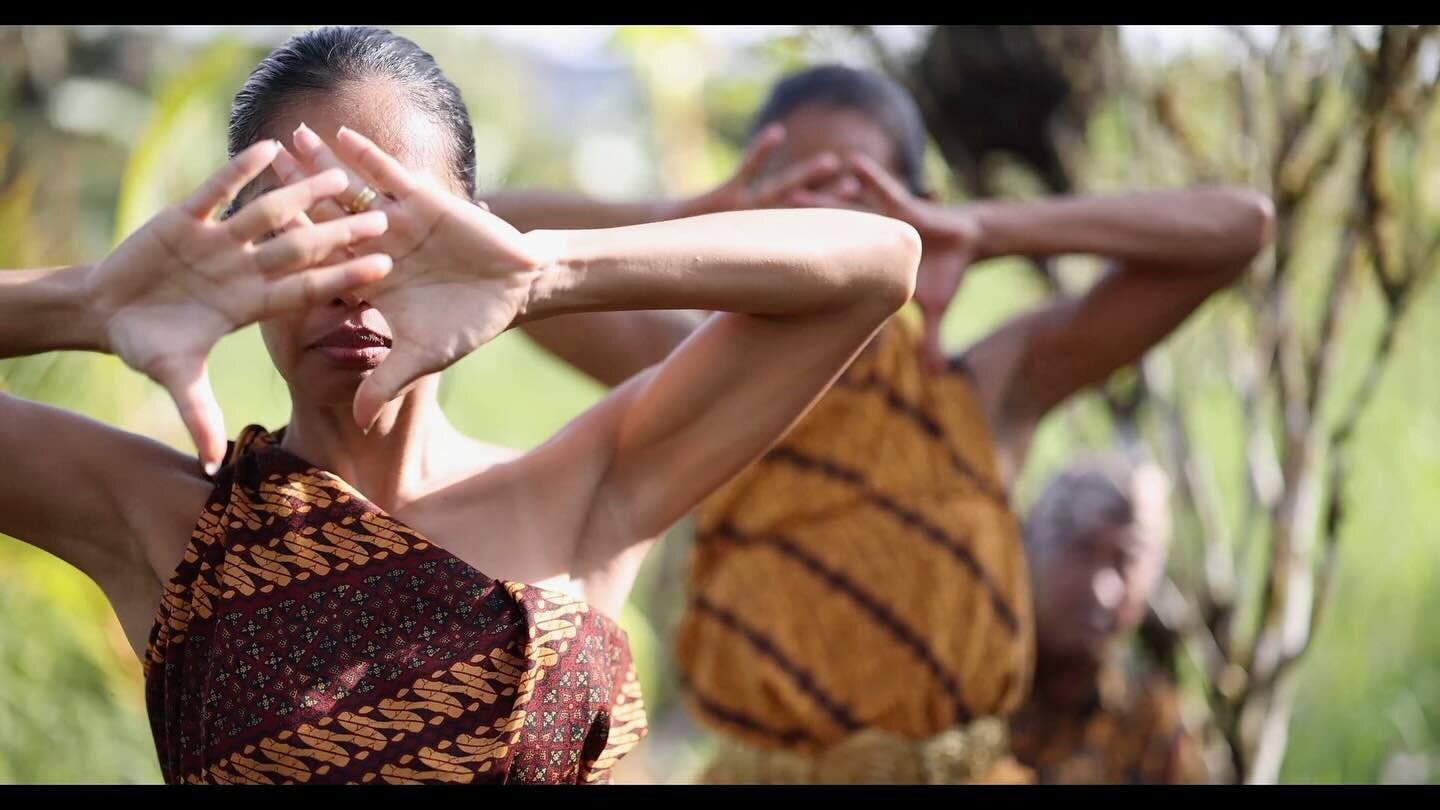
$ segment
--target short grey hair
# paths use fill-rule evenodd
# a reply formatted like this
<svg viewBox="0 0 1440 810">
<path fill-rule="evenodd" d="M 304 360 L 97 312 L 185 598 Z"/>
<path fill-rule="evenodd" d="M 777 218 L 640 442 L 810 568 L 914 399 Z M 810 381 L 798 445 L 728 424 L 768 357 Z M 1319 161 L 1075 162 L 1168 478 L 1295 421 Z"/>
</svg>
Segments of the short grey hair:
<svg viewBox="0 0 1440 810">
<path fill-rule="evenodd" d="M 1087 536 L 1107 525 L 1135 525 L 1143 535 L 1163 548 L 1168 546 L 1172 529 L 1168 500 L 1170 481 L 1164 470 L 1150 461 L 1116 453 L 1083 457 L 1070 464 L 1049 481 L 1029 511 L 1024 524 L 1024 536 L 1027 549 L 1032 554 L 1053 549 L 1061 542 Z"/>
</svg>

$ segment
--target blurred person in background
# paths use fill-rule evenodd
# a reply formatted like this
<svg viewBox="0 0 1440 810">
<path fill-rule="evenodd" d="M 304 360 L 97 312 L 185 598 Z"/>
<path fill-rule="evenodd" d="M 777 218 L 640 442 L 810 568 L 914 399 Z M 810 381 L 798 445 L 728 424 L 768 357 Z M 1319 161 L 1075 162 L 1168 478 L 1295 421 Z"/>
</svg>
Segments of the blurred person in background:
<svg viewBox="0 0 1440 810">
<path fill-rule="evenodd" d="M 1198 739 L 1182 723 L 1176 683 L 1138 656 L 1128 656 L 1124 643 L 1131 639 L 1162 576 L 1171 535 L 1168 479 L 1158 466 L 1113 455 L 1076 460 L 1051 479 L 1027 515 L 1024 528 L 1035 620 L 1036 656 L 1034 684 L 1028 700 L 1011 721 L 1012 746 L 1019 761 L 1034 769 L 1041 783 L 1203 783 L 1207 779 Z"/>
<path fill-rule="evenodd" d="M 1010 494 L 1037 426 L 1057 405 L 1141 357 L 1213 294 L 1235 282 L 1270 239 L 1272 205 L 1249 189 L 1222 187 L 941 207 L 933 201 L 921 172 L 926 135 L 914 102 L 900 87 L 873 72 L 822 65 L 790 76 L 778 83 L 754 119 L 749 147 L 733 179 L 693 199 L 615 203 L 554 191 L 501 191 L 484 197 L 494 211 L 520 229 L 612 227 L 723 210 L 796 207 L 851 208 L 882 213 L 913 224 L 924 243 L 915 293 L 922 325 L 892 317 L 818 405 L 766 456 L 707 499 L 698 511 L 688 604 L 676 638 L 679 664 L 690 706 L 705 725 L 722 734 L 723 748 L 703 778 L 713 782 L 901 782 L 1030 781 L 1034 775 L 1010 756 L 1005 723 L 1030 688 L 1034 646 L 1031 587 Z M 939 324 L 969 266 L 992 257 L 1085 254 L 1107 258 L 1111 267 L 1083 296 L 1059 298 L 1012 320 L 956 355 L 940 347 Z M 620 385 L 685 345 L 703 314 L 613 311 L 556 318 L 522 327 L 538 343 L 605 385 Z"/>
</svg>

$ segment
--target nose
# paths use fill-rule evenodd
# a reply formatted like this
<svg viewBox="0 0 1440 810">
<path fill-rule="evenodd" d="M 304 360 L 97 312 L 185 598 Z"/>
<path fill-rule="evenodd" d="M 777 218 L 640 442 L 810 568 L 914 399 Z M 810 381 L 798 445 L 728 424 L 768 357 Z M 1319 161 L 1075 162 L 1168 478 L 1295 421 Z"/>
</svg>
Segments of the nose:
<svg viewBox="0 0 1440 810">
<path fill-rule="evenodd" d="M 348 291 L 339 294 L 332 301 L 332 306 L 340 306 L 349 309 L 355 309 L 362 310 L 370 307 L 367 301 L 358 293 L 354 291 Z"/>
<path fill-rule="evenodd" d="M 1105 568 L 1096 572 L 1092 579 L 1092 592 L 1097 604 L 1107 610 L 1116 610 L 1120 605 L 1124 596 L 1124 582 L 1118 572 L 1111 568 Z"/>
</svg>

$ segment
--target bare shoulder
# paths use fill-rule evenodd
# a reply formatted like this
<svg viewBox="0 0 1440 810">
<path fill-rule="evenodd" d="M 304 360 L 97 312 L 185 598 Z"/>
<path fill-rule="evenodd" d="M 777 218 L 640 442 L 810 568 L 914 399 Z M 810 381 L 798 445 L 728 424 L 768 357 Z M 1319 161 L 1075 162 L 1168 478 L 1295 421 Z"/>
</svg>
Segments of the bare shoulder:
<svg viewBox="0 0 1440 810">
<path fill-rule="evenodd" d="M 71 563 L 95 579 L 111 568 L 142 561 L 158 573 L 173 556 L 168 551 L 184 544 L 212 486 L 200 471 L 197 460 L 162 443 L 62 409 L 0 394 L 0 446 L 10 468 L 0 489 L 0 528 Z"/>
<path fill-rule="evenodd" d="M 197 460 L 166 445 L 59 408 L 0 394 L 0 458 L 6 459 L 0 479 L 0 530 L 71 564 L 102 588 L 131 640 L 140 650 L 161 588 L 178 564 L 213 485 L 200 472 Z"/>
</svg>

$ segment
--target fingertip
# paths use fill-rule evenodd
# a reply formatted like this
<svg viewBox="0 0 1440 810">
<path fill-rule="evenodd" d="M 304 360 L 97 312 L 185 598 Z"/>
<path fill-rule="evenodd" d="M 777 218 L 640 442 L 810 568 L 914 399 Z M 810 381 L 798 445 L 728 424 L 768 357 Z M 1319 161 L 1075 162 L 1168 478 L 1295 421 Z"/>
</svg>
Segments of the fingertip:
<svg viewBox="0 0 1440 810">
<path fill-rule="evenodd" d="M 318 146 L 319 138 L 307 125 L 302 122 L 293 132 L 292 140 L 298 148 L 304 151 L 312 151 Z"/>
<path fill-rule="evenodd" d="M 392 257 L 385 253 L 376 253 L 362 257 L 362 270 L 368 274 L 372 274 L 377 280 L 391 272 L 394 266 Z"/>
</svg>

